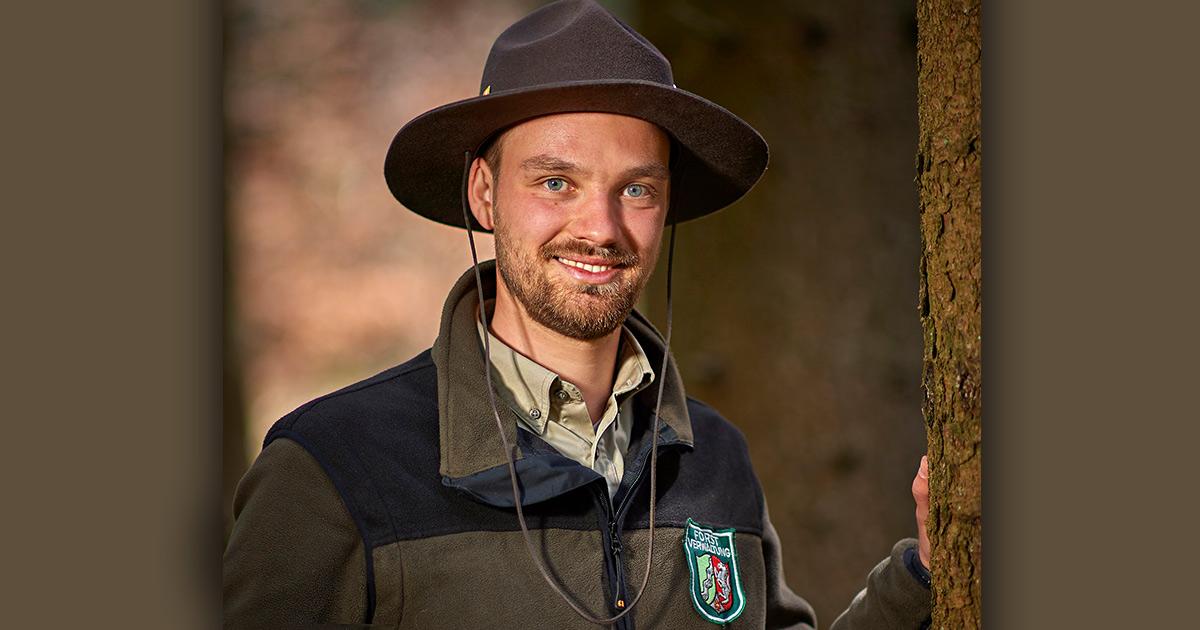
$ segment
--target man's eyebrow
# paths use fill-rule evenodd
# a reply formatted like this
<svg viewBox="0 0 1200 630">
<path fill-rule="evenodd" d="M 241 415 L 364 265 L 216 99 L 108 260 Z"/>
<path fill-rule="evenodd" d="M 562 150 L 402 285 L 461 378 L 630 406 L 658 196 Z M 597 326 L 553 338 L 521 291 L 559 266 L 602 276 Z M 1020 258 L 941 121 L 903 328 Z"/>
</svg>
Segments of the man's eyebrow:
<svg viewBox="0 0 1200 630">
<path fill-rule="evenodd" d="M 546 172 L 580 172 L 583 170 L 579 166 L 573 163 L 551 155 L 545 154 L 540 154 L 528 158 L 522 161 L 521 166 L 522 170 Z"/>
<path fill-rule="evenodd" d="M 521 168 L 527 171 L 558 173 L 579 173 L 585 175 L 589 172 L 574 163 L 548 154 L 538 154 L 522 161 Z M 632 167 L 623 172 L 623 178 L 650 178 L 664 180 L 670 180 L 670 171 L 664 164 L 653 162 Z"/>
<path fill-rule="evenodd" d="M 649 163 L 627 169 L 624 173 L 624 178 L 647 178 L 663 180 L 670 180 L 670 172 L 668 168 L 660 163 Z"/>
</svg>

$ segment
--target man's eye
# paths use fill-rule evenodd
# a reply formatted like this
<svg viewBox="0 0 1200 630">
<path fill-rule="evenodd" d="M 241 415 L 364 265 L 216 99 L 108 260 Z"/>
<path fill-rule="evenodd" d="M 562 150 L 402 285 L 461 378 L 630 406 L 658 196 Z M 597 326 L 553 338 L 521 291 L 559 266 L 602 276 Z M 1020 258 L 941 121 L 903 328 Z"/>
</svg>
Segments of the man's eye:
<svg viewBox="0 0 1200 630">
<path fill-rule="evenodd" d="M 550 178 L 543 183 L 546 189 L 552 192 L 560 192 L 566 188 L 566 181 L 560 178 Z"/>
<path fill-rule="evenodd" d="M 648 194 L 648 190 L 644 185 L 638 184 L 632 184 L 626 187 L 625 191 L 628 196 L 636 198 L 642 197 Z"/>
</svg>

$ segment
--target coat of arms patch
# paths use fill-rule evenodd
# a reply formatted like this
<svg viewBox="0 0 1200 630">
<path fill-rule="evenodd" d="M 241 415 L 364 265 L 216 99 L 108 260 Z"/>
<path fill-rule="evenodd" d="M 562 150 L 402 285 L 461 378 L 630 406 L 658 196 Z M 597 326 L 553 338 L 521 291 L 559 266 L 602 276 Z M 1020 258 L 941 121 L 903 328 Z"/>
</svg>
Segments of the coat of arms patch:
<svg viewBox="0 0 1200 630">
<path fill-rule="evenodd" d="M 701 526 L 689 518 L 683 536 L 683 546 L 690 573 L 690 595 L 697 612 L 706 620 L 716 624 L 725 624 L 733 621 L 743 612 L 745 600 L 738 570 L 736 548 L 734 544 L 735 529 L 715 530 Z"/>
</svg>

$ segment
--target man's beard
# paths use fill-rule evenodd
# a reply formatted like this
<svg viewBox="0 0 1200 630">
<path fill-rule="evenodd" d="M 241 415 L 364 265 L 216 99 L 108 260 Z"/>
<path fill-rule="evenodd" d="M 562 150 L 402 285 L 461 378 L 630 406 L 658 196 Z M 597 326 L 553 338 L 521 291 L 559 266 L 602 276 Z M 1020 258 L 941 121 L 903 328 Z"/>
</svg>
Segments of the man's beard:
<svg viewBox="0 0 1200 630">
<path fill-rule="evenodd" d="M 545 244 L 534 255 L 518 248 L 507 238 L 500 212 L 496 211 L 495 239 L 497 266 L 507 287 L 534 321 L 558 333 L 576 339 L 591 340 L 603 337 L 621 325 L 632 310 L 649 277 L 652 266 L 643 266 L 639 256 L 633 252 L 619 247 L 598 247 L 577 241 Z M 607 265 L 622 266 L 614 280 L 601 286 L 566 279 L 552 279 L 545 265 L 558 257 L 570 258 L 572 254 L 603 259 Z"/>
</svg>

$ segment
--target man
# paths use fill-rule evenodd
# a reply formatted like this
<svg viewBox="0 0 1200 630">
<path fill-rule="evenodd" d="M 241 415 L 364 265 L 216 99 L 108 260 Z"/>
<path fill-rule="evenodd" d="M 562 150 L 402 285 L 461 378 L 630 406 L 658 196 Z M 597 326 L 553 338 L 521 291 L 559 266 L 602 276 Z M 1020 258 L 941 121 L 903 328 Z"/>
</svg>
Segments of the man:
<svg viewBox="0 0 1200 630">
<path fill-rule="evenodd" d="M 668 61 L 646 39 L 589 0 L 563 0 L 537 10 L 498 37 L 485 67 L 479 97 L 437 108 L 408 123 L 394 138 L 384 169 L 391 191 L 406 207 L 436 221 L 467 228 L 474 256 L 473 230 L 494 231 L 498 259 L 469 269 L 446 297 L 439 336 L 431 349 L 395 368 L 306 404 L 279 421 L 268 433 L 261 454 L 238 488 L 235 527 L 225 557 L 225 608 L 229 626 L 271 627 L 309 622 L 364 623 L 419 628 L 730 627 L 812 628 L 817 624 L 811 607 L 787 587 L 782 571 L 781 550 L 741 433 L 711 408 L 686 396 L 665 338 L 633 307 L 657 261 L 664 227 L 716 211 L 744 195 L 766 169 L 766 145 L 754 129 L 721 107 L 673 86 Z M 928 543 L 906 539 L 871 573 L 867 587 L 834 625 L 841 628 L 918 627 L 929 618 Z M 923 476 L 914 481 L 919 531 L 923 529 Z"/>
</svg>

